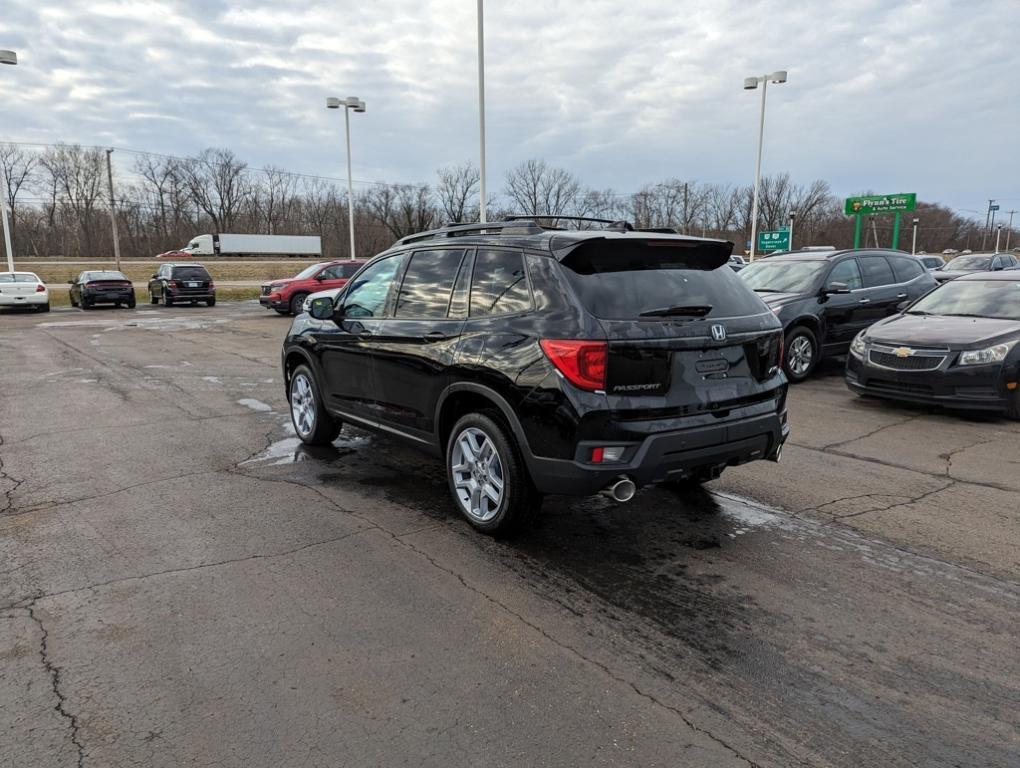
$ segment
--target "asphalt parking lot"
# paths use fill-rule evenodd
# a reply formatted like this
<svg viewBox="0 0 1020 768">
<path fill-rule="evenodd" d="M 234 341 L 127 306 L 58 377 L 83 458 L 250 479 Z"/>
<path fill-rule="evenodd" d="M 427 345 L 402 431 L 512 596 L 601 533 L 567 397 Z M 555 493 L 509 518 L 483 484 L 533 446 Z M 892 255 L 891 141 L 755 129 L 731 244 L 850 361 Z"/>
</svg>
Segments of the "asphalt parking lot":
<svg viewBox="0 0 1020 768">
<path fill-rule="evenodd" d="M 305 450 L 292 435 L 279 370 L 279 348 L 289 321 L 248 302 L 216 306 L 0 315 L 0 766 L 632 765 L 637 766 L 1015 766 L 1020 749 L 1020 423 L 858 399 L 844 388 L 838 363 L 791 392 L 792 440 L 780 465 L 761 462 L 735 469 L 691 497 L 649 488 L 622 507 L 602 498 L 548 501 L 536 527 L 509 543 L 474 534 L 450 504 L 440 464 L 386 439 L 349 429 L 330 449 Z"/>
</svg>

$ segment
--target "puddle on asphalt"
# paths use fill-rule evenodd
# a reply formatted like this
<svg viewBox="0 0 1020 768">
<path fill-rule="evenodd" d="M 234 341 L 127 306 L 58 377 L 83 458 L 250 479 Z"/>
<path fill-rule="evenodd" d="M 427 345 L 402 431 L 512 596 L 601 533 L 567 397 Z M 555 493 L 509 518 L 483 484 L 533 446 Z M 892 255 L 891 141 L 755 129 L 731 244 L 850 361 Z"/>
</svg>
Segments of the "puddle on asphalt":
<svg viewBox="0 0 1020 768">
<path fill-rule="evenodd" d="M 371 441 L 371 437 L 366 434 L 353 435 L 339 438 L 330 445 L 317 447 L 305 445 L 294 433 L 293 427 L 288 423 L 287 428 L 289 436 L 274 442 L 260 453 L 242 463 L 242 465 L 280 466 L 304 461 L 315 460 L 326 462 L 337 459 L 344 453 L 365 448 Z"/>
<path fill-rule="evenodd" d="M 272 412 L 272 407 L 264 402 L 251 398 L 244 398 L 237 400 L 237 403 L 258 412 Z M 216 378 L 214 377 L 204 377 L 207 378 Z"/>
</svg>

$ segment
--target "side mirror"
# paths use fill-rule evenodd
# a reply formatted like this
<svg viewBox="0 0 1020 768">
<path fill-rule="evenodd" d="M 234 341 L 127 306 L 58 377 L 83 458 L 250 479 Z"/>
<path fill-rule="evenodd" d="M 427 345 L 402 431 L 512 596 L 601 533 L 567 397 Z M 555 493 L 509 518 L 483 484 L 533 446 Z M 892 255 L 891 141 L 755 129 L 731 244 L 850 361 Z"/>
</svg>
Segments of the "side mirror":
<svg viewBox="0 0 1020 768">
<path fill-rule="evenodd" d="M 850 294 L 850 289 L 848 283 L 838 282 L 831 282 L 825 289 L 825 295 L 846 294 Z"/>
<path fill-rule="evenodd" d="M 312 300 L 310 310 L 310 315 L 314 318 L 320 320 L 326 320 L 333 319 L 338 313 L 334 313 L 333 300 L 328 297 L 318 297 Z"/>
<path fill-rule="evenodd" d="M 77 282 L 76 281 L 72 279 L 67 281 L 69 285 L 73 285 Z"/>
<path fill-rule="evenodd" d="M 151 275 L 151 279 L 157 279 L 159 275 L 157 274 L 159 273 L 154 273 Z"/>
<path fill-rule="evenodd" d="M 906 310 L 913 302 L 909 299 L 903 301 L 896 305 L 896 313 L 902 313 L 906 311 Z"/>
</svg>

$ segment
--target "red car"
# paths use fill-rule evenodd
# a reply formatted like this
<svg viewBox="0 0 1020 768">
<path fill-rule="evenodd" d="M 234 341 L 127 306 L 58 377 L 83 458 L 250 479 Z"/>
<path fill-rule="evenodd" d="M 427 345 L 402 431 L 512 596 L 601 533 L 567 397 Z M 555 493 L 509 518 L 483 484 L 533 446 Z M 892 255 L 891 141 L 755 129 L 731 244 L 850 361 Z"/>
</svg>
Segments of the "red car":
<svg viewBox="0 0 1020 768">
<path fill-rule="evenodd" d="M 259 303 L 283 315 L 301 313 L 304 300 L 309 294 L 334 288 L 341 288 L 365 264 L 365 260 L 347 260 L 318 263 L 308 267 L 292 278 L 276 280 L 262 284 Z"/>
</svg>

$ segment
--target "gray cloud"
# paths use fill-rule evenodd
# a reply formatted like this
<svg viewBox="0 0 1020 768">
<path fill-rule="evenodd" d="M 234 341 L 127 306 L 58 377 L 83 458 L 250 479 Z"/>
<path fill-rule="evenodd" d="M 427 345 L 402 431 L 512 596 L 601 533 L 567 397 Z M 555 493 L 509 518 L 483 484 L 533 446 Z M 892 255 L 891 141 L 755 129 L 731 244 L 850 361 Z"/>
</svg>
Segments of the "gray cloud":
<svg viewBox="0 0 1020 768">
<path fill-rule="evenodd" d="M 770 90 L 765 171 L 789 170 L 798 180 L 825 177 L 838 193 L 911 191 L 959 207 L 980 207 L 988 196 L 1020 202 L 1020 101 L 1018 93 L 1020 6 L 1015 0 L 819 3 L 633 0 L 629 2 L 489 2 L 486 11 L 490 186 L 499 189 L 503 170 L 528 157 L 543 157 L 574 172 L 590 185 L 631 192 L 643 183 L 675 175 L 710 181 L 747 183 L 753 171 L 758 94 L 741 90 L 742 77 L 779 68 L 789 69 L 790 83 Z M 206 146 L 229 146 L 254 165 L 275 164 L 294 170 L 340 176 L 343 172 L 341 115 L 324 109 L 325 95 L 357 95 L 369 102 L 368 114 L 353 116 L 355 177 L 396 181 L 431 180 L 436 166 L 475 158 L 477 151 L 474 3 L 467 0 L 364 2 L 222 2 L 208 0 L 6 0 L 0 20 L 0 46 L 18 50 L 22 65 L 0 71 L 0 137 L 24 141 L 110 144 L 173 154 L 190 154 Z"/>
</svg>

